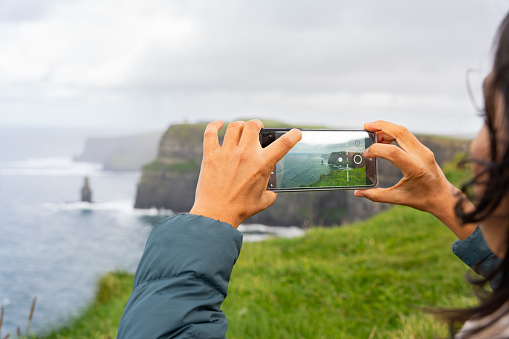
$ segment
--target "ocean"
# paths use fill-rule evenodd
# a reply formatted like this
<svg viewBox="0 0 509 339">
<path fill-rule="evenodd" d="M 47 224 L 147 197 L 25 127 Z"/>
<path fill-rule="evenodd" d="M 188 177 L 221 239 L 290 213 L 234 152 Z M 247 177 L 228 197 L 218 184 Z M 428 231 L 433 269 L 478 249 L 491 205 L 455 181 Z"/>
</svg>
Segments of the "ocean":
<svg viewBox="0 0 509 339">
<path fill-rule="evenodd" d="M 321 175 L 326 175 L 330 173 L 331 169 L 327 163 L 327 159 L 325 159 L 319 154 L 290 154 L 285 156 L 283 160 L 276 165 L 277 179 L 278 187 L 291 188 L 309 185 L 318 181 Z M 290 168 L 291 170 L 285 170 L 285 168 Z"/>
<path fill-rule="evenodd" d="M 74 162 L 69 152 L 71 143 L 54 143 L 48 148 L 41 147 L 45 139 L 40 139 L 36 154 L 27 147 L 17 150 L 12 146 L 7 147 L 0 135 L 0 284 L 0 305 L 6 309 L 1 337 L 9 333 L 13 336 L 18 325 L 24 332 L 33 298 L 38 297 L 32 324 L 32 333 L 42 333 L 47 329 L 63 324 L 69 317 L 77 314 L 93 298 L 97 281 L 106 272 L 114 270 L 125 270 L 134 273 L 150 231 L 160 218 L 173 213 L 168 210 L 159 211 L 155 209 L 139 210 L 133 208 L 140 172 L 104 172 L 100 164 Z M 297 228 L 273 227 L 246 224 L 240 226 L 245 241 L 259 241 L 271 236 L 293 237 L 302 235 L 303 231 Z M 85 176 L 89 177 L 93 204 L 80 202 L 80 192 Z M 66 146 L 57 151 L 54 147 L 61 145 Z M 10 146 L 17 143 L 9 140 Z"/>
</svg>

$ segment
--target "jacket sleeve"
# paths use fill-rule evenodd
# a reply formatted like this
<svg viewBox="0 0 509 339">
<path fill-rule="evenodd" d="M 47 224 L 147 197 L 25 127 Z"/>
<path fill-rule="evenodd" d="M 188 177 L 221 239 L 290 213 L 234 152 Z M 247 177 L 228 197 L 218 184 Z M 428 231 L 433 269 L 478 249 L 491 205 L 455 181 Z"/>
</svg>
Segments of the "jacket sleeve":
<svg viewBox="0 0 509 339">
<path fill-rule="evenodd" d="M 486 277 L 498 267 L 501 261 L 496 255 L 492 253 L 485 241 L 479 226 L 476 229 L 468 238 L 461 241 L 458 238 L 451 246 L 452 252 L 467 265 L 473 269 L 477 273 L 486 278 Z M 496 277 L 490 281 L 491 288 L 495 289 L 499 281 L 499 277 Z"/>
<path fill-rule="evenodd" d="M 225 338 L 228 322 L 220 307 L 227 294 L 228 284 L 233 267 L 240 253 L 243 235 L 229 224 L 201 216 L 181 214 L 163 220 L 154 228 L 149 237 L 135 276 L 133 291 L 127 303 L 119 325 L 117 338 L 144 338 Z"/>
</svg>

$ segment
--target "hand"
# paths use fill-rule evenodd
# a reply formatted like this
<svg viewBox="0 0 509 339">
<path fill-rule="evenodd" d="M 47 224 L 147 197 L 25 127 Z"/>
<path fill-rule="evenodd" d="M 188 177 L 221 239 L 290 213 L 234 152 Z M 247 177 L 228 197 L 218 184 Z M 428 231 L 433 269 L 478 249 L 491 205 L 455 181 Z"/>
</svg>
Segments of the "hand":
<svg viewBox="0 0 509 339">
<path fill-rule="evenodd" d="M 303 137 L 299 130 L 293 129 L 275 141 L 266 148 L 262 148 L 259 141 L 259 133 L 263 126 L 260 120 L 252 120 L 247 122 L 237 121 L 229 124 L 226 131 L 222 147 L 218 144 L 218 132 L 223 125 L 223 121 L 216 121 L 209 124 L 205 130 L 204 139 L 204 154 L 194 204 L 190 212 L 192 214 L 201 215 L 229 223 L 236 228 L 247 218 L 268 208 L 275 202 L 276 193 L 266 190 L 270 174 L 277 162 Z"/>
<path fill-rule="evenodd" d="M 404 127 L 383 121 L 378 121 L 371 123 L 366 123 L 363 128 L 377 134 L 377 142 L 364 151 L 364 157 L 369 158 L 381 157 L 388 160 L 402 171 L 404 177 L 395 185 L 389 188 L 377 188 L 365 190 L 356 190 L 354 194 L 359 197 L 365 197 L 371 201 L 404 205 L 428 212 L 434 215 L 445 224 L 461 239 L 467 238 L 475 229 L 476 225 L 470 225 L 463 227 L 454 212 L 454 208 L 461 191 L 450 184 L 435 160 L 434 154 Z M 396 141 L 402 148 L 389 144 Z"/>
</svg>

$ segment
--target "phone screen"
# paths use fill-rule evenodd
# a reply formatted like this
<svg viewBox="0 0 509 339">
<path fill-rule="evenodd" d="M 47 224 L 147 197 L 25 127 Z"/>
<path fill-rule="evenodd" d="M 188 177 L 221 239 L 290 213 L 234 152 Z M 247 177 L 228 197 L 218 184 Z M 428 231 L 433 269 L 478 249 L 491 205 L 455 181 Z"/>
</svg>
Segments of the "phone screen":
<svg viewBox="0 0 509 339">
<path fill-rule="evenodd" d="M 363 151 L 376 141 L 376 134 L 362 130 L 312 130 L 302 129 L 302 140 L 283 157 L 276 165 L 271 174 L 268 184 L 267 189 L 277 191 L 325 190 L 342 189 L 367 188 L 375 187 L 377 183 L 376 159 L 368 159 L 363 156 Z M 264 148 L 286 133 L 290 129 L 263 129 L 260 133 L 260 142 Z"/>
</svg>

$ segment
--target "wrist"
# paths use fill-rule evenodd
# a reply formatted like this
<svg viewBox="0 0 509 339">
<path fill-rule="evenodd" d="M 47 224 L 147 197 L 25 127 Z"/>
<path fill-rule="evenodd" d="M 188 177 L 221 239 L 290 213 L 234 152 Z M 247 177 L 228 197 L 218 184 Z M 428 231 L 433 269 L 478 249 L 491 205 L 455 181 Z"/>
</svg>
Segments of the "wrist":
<svg viewBox="0 0 509 339">
<path fill-rule="evenodd" d="M 461 240 L 468 238 L 475 230 L 478 224 L 464 224 L 456 214 L 455 209 L 457 202 L 462 198 L 466 198 L 462 191 L 451 185 L 450 186 L 450 194 L 442 194 L 442 196 L 433 198 L 432 210 L 428 211 L 443 223 Z M 462 208 L 468 209 L 473 208 L 473 204 L 467 200 L 466 201 Z"/>
<path fill-rule="evenodd" d="M 236 229 L 237 229 L 241 222 L 240 218 L 236 217 L 233 213 L 220 209 L 216 208 L 208 208 L 205 206 L 195 204 L 190 211 L 189 214 L 199 215 L 224 222 L 229 224 Z"/>
</svg>

